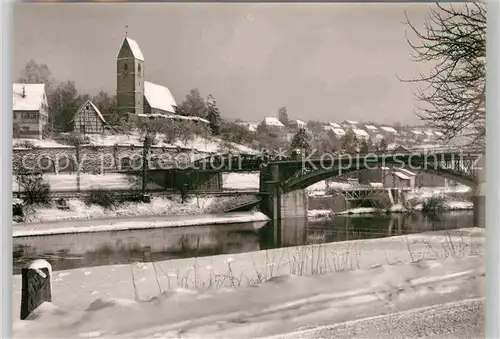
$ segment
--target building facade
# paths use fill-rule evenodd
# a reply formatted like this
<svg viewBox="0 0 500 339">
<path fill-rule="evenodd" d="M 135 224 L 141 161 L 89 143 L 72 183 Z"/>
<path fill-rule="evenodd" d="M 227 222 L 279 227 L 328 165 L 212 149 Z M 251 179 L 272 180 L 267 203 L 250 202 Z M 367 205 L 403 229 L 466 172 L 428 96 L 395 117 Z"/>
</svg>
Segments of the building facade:
<svg viewBox="0 0 500 339">
<path fill-rule="evenodd" d="M 45 84 L 36 84 L 14 83 L 13 86 L 13 138 L 42 139 L 44 131 L 48 123 L 48 102 L 45 90 Z"/>
<path fill-rule="evenodd" d="M 104 128 L 106 124 L 105 120 L 103 116 L 97 107 L 88 99 L 80 108 L 75 115 L 73 121 L 74 131 L 80 133 L 84 135 L 89 134 L 100 134 L 104 133 Z"/>
</svg>

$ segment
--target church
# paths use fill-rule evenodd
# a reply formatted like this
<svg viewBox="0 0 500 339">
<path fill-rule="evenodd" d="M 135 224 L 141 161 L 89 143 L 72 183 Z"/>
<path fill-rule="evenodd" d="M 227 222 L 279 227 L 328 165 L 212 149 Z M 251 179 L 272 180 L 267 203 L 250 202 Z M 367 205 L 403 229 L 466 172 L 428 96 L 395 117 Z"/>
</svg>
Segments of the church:
<svg viewBox="0 0 500 339">
<path fill-rule="evenodd" d="M 124 115 L 129 114 L 141 115 L 146 114 L 155 114 L 168 115 L 175 114 L 176 101 L 168 88 L 145 80 L 145 61 L 144 56 L 138 44 L 135 40 L 131 39 L 126 36 L 123 40 L 117 58 L 117 107 L 119 112 Z"/>
</svg>

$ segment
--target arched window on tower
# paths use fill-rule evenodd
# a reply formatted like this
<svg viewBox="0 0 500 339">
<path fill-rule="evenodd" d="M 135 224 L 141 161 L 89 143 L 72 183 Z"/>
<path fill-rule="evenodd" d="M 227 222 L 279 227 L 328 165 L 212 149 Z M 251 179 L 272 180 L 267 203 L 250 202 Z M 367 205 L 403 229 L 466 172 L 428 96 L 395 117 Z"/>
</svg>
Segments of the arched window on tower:
<svg viewBox="0 0 500 339">
<path fill-rule="evenodd" d="M 141 75 L 141 64 L 138 64 L 138 74 L 140 78 Z"/>
<path fill-rule="evenodd" d="M 124 64 L 124 71 L 127 71 L 128 69 L 128 64 Z"/>
</svg>

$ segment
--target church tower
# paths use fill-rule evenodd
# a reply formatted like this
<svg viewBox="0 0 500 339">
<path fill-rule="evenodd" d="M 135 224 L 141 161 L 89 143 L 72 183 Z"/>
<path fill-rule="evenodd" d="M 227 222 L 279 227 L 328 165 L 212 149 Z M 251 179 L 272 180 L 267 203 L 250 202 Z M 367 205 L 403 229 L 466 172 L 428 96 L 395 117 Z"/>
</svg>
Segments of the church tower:
<svg viewBox="0 0 500 339">
<path fill-rule="evenodd" d="M 119 114 L 131 113 L 136 114 L 143 114 L 144 106 L 144 57 L 136 41 L 131 39 L 126 36 L 123 41 L 117 57 L 117 103 Z"/>
</svg>

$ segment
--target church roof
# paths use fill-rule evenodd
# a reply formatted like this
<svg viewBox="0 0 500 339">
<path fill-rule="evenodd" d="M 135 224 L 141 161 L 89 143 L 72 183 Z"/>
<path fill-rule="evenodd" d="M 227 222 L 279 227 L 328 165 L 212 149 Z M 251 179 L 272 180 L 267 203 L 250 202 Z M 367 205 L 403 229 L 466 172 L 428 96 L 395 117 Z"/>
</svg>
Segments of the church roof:
<svg viewBox="0 0 500 339">
<path fill-rule="evenodd" d="M 42 107 L 43 104 L 47 105 L 47 100 L 45 90 L 45 84 L 35 84 L 13 83 L 13 111 L 39 111 Z"/>
<path fill-rule="evenodd" d="M 168 88 L 148 81 L 144 81 L 144 95 L 147 101 L 151 108 L 158 109 L 168 112 L 175 112 L 174 106 L 177 106 L 176 102 Z"/>
<path fill-rule="evenodd" d="M 128 44 L 135 59 L 137 59 L 141 61 L 144 61 L 144 57 L 140 48 L 137 42 L 134 40 L 127 37 L 125 37 L 122 43 L 122 47 L 125 42 L 125 40 Z"/>
</svg>

